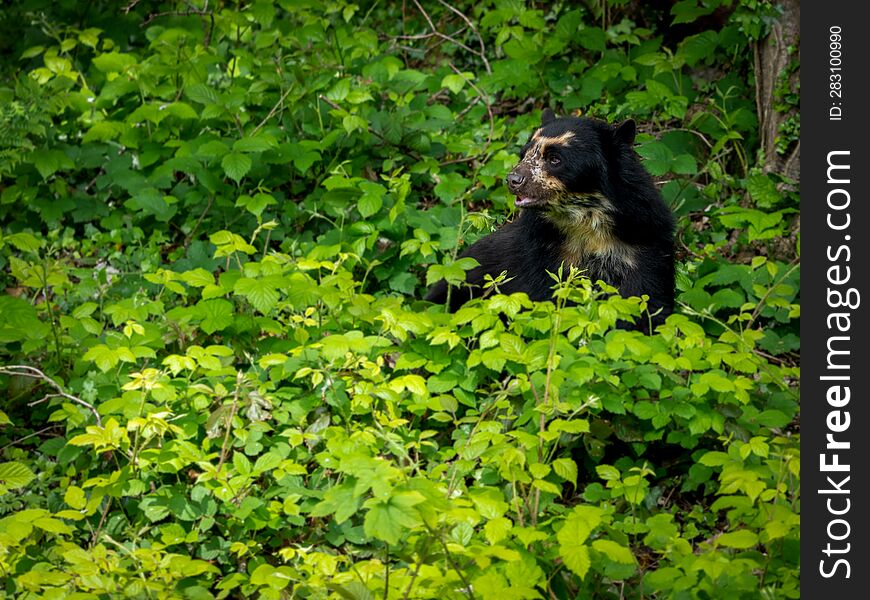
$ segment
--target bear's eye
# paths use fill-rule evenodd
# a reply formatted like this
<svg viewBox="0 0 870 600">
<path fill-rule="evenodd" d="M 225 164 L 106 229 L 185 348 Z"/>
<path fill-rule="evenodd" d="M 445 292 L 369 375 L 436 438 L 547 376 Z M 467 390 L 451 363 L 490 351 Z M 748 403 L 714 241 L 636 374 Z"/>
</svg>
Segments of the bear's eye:
<svg viewBox="0 0 870 600">
<path fill-rule="evenodd" d="M 561 163 L 561 159 L 558 155 L 552 154 L 554 155 L 549 155 L 547 158 L 548 163 L 552 166 L 557 166 Z"/>
</svg>

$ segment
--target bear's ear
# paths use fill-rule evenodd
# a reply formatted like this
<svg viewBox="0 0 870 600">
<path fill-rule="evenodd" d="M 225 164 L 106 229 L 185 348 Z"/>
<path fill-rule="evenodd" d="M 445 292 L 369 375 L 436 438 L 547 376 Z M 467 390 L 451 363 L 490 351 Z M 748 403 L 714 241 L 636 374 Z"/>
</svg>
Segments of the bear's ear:
<svg viewBox="0 0 870 600">
<path fill-rule="evenodd" d="M 632 119 L 627 119 L 617 127 L 614 133 L 614 139 L 630 147 L 634 145 L 636 133 L 636 122 Z"/>
<path fill-rule="evenodd" d="M 541 117 L 542 119 L 542 126 L 545 126 L 551 122 L 555 120 L 556 117 L 553 111 L 548 107 L 543 109 Z"/>
</svg>

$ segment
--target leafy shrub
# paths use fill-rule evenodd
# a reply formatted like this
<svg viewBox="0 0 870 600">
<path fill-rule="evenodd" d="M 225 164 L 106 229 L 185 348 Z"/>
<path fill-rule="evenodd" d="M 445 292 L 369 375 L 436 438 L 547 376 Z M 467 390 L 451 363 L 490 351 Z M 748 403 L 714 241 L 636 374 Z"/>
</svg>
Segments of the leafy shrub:
<svg viewBox="0 0 870 600">
<path fill-rule="evenodd" d="M 604 11 L 558 5 L 543 10 L 515 2 L 421 5 L 257 1 L 245 6 L 132 2 L 126 11 L 97 0 L 87 12 L 63 2 L 38 14 L 28 1 L 14 4 L 0 30 L 30 23 L 7 40 L 0 108 L 0 265 L 5 294 L 0 297 L 0 377 L 9 398 L 0 417 L 0 565 L 5 593 L 17 597 L 80 597 L 618 598 L 798 598 L 799 438 L 796 432 L 799 261 L 783 250 L 798 199 L 757 164 L 756 118 L 745 46 L 765 33 L 755 2 L 677 3 L 669 16 L 614 1 Z M 449 314 L 418 299 L 428 280 L 463 276 L 456 250 L 507 217 L 512 203 L 501 181 L 544 105 L 614 119 L 632 116 L 647 124 L 637 149 L 681 220 L 679 310 L 653 337 L 612 329 L 618 319 L 642 318 L 644 300 L 616 297 L 573 272 L 550 303 L 497 294 Z M 722 23 L 706 22 L 721 3 Z"/>
</svg>

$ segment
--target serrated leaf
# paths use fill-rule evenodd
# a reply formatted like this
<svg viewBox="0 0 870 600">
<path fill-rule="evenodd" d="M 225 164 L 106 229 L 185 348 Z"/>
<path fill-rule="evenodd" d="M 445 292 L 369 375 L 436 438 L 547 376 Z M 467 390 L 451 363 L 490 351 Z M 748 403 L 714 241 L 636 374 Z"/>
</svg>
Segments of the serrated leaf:
<svg viewBox="0 0 870 600">
<path fill-rule="evenodd" d="M 214 275 L 210 272 L 202 268 L 198 268 L 181 273 L 180 277 L 183 282 L 194 287 L 203 287 L 214 284 Z"/>
<path fill-rule="evenodd" d="M 45 241 L 38 238 L 32 234 L 25 232 L 20 232 L 9 235 L 0 239 L 10 244 L 19 250 L 25 252 L 36 253 L 45 243 Z"/>
<path fill-rule="evenodd" d="M 129 54 L 113 52 L 104 52 L 94 57 L 91 61 L 96 68 L 105 73 L 114 73 L 121 72 L 137 64 L 135 57 Z"/>
<path fill-rule="evenodd" d="M 74 168 L 74 164 L 65 153 L 59 150 L 50 149 L 36 149 L 30 155 L 29 160 L 39 172 L 43 179 L 46 179 L 61 169 L 69 169 Z"/>
<path fill-rule="evenodd" d="M 591 565 L 588 548 L 584 543 L 590 534 L 601 521 L 602 510 L 596 507 L 580 505 L 575 507 L 568 515 L 563 526 L 556 535 L 559 543 L 559 553 L 566 566 L 583 580 Z"/>
<path fill-rule="evenodd" d="M 116 366 L 120 359 L 119 353 L 103 344 L 99 344 L 92 347 L 84 354 L 83 359 L 94 362 L 101 371 L 107 372 Z"/>
<path fill-rule="evenodd" d="M 361 498 L 354 494 L 355 483 L 351 481 L 330 488 L 325 492 L 321 501 L 312 508 L 309 514 L 313 517 L 320 517 L 334 514 L 335 523 L 339 524 L 345 521 L 356 513 L 361 502 Z"/>
<path fill-rule="evenodd" d="M 203 104 L 208 104 L 217 103 L 219 98 L 217 93 L 212 86 L 200 83 L 196 83 L 186 87 L 184 91 L 184 95 L 196 102 Z"/>
<path fill-rule="evenodd" d="M 221 299 L 211 299 L 199 302 L 196 306 L 198 312 L 202 319 L 200 327 L 205 333 L 210 334 L 224 329 L 232 324 L 234 315 L 233 304 L 227 300 Z"/>
<path fill-rule="evenodd" d="M 64 493 L 64 500 L 71 508 L 79 510 L 85 508 L 87 500 L 84 490 L 78 486 L 70 485 Z"/>
<path fill-rule="evenodd" d="M 236 152 L 230 152 L 221 160 L 221 165 L 226 175 L 238 183 L 248 172 L 252 165 L 251 159 L 246 155 Z"/>
<path fill-rule="evenodd" d="M 421 523 L 419 512 L 413 507 L 424 501 L 425 497 L 418 492 L 401 492 L 391 496 L 385 501 L 373 499 L 365 503 L 370 507 L 364 519 L 364 528 L 366 535 L 382 540 L 391 545 L 398 544 L 403 533 L 420 525 Z"/>
<path fill-rule="evenodd" d="M 245 278 L 243 277 L 236 281 L 233 289 L 234 293 L 244 296 L 259 312 L 266 314 L 276 306 L 280 296 L 275 285 L 267 278 L 259 279 Z"/>
<path fill-rule="evenodd" d="M 508 519 L 504 517 L 498 517 L 488 521 L 484 527 L 484 534 L 488 542 L 494 545 L 506 538 L 512 527 L 512 522 Z"/>
<path fill-rule="evenodd" d="M 462 76 L 458 74 L 450 74 L 443 77 L 441 83 L 441 87 L 445 87 L 455 94 L 462 90 L 467 80 Z"/>
<path fill-rule="evenodd" d="M 560 548 L 559 552 L 563 562 L 569 569 L 582 579 L 584 579 L 591 565 L 591 561 L 589 557 L 589 548 L 583 544 L 567 543 L 565 544 L 560 544 Z"/>
<path fill-rule="evenodd" d="M 249 459 L 241 452 L 237 451 L 233 453 L 232 462 L 237 472 L 242 475 L 250 475 L 252 471 L 252 465 Z"/>
<path fill-rule="evenodd" d="M 758 536 L 756 533 L 746 529 L 725 533 L 720 536 L 716 539 L 716 544 L 723 546 L 738 549 L 745 549 L 753 547 L 758 544 Z"/>
<path fill-rule="evenodd" d="M 509 508 L 500 489 L 487 487 L 474 487 L 469 490 L 469 496 L 480 514 L 487 519 L 494 519 L 503 516 Z"/>
<path fill-rule="evenodd" d="M 49 333 L 49 326 L 40 320 L 36 309 L 28 302 L 21 298 L 5 295 L 0 295 L 0 338 L 0 343 L 21 341 L 29 339 L 41 339 Z"/>
<path fill-rule="evenodd" d="M 43 517 L 33 520 L 32 524 L 40 529 L 47 532 L 59 534 L 70 534 L 73 532 L 72 528 L 62 521 L 62 520 L 49 517 Z"/>
<path fill-rule="evenodd" d="M 27 465 L 17 462 L 0 463 L 0 488 L 5 490 L 22 488 L 29 484 L 36 476 Z"/>
<path fill-rule="evenodd" d="M 556 474 L 562 479 L 571 483 L 576 486 L 576 482 L 578 474 L 578 469 L 576 464 L 571 458 L 561 458 L 553 461 L 552 466 Z"/>
<path fill-rule="evenodd" d="M 635 558 L 630 549 L 619 544 L 611 540 L 603 539 L 597 539 L 592 542 L 592 547 L 596 550 L 607 556 L 609 559 L 622 564 L 635 564 Z"/>
<path fill-rule="evenodd" d="M 277 141 L 270 135 L 261 134 L 253 137 L 246 137 L 235 141 L 232 148 L 233 152 L 247 152 L 260 153 L 271 149 L 277 146 Z"/>
</svg>

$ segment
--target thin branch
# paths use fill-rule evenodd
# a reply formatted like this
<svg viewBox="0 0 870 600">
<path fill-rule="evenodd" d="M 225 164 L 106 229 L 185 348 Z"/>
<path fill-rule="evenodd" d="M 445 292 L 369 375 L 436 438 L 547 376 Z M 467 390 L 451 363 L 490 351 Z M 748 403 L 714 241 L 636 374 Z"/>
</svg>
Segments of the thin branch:
<svg viewBox="0 0 870 600">
<path fill-rule="evenodd" d="M 348 112 L 339 105 L 332 101 L 322 94 L 317 97 L 331 107 L 336 110 Z M 385 144 L 389 145 L 393 145 L 381 134 L 375 130 L 370 126 L 367 127 L 368 132 L 375 136 Z M 417 160 L 421 160 L 421 156 L 416 152 L 409 148 L 405 148 L 406 153 Z"/>
<path fill-rule="evenodd" d="M 243 375 L 241 371 L 237 371 L 237 379 L 234 391 L 232 407 L 226 423 L 226 430 L 221 449 L 220 458 L 216 470 L 219 472 L 226 460 L 229 440 L 232 430 L 232 422 L 237 412 L 240 398 L 240 389 L 242 382 Z"/>
<path fill-rule="evenodd" d="M 33 406 L 54 397 L 61 397 L 78 404 L 86 408 L 94 415 L 97 425 L 101 427 L 101 419 L 99 414 L 95 407 L 89 403 L 64 391 L 62 387 L 56 381 L 49 377 L 41 370 L 31 366 L 25 365 L 9 365 L 7 366 L 0 366 L 0 374 L 15 376 L 27 377 L 44 381 L 56 389 L 58 393 L 49 395 L 37 401 L 29 403 L 28 406 Z"/>
<path fill-rule="evenodd" d="M 429 530 L 431 535 L 436 535 L 441 545 L 448 563 L 456 573 L 460 579 L 464 587 L 461 591 L 465 592 L 469 598 L 474 599 L 475 597 L 472 587 L 465 575 L 454 560 L 440 532 L 434 532 L 430 527 Z"/>
<path fill-rule="evenodd" d="M 289 94 L 293 89 L 292 83 L 291 85 L 282 95 L 276 104 L 272 108 L 265 118 L 253 129 L 250 135 L 253 136 L 272 118 L 279 108 L 279 106 L 282 106 L 284 101 Z"/>
<path fill-rule="evenodd" d="M 441 166 L 449 164 L 465 162 L 471 162 L 485 155 L 491 145 L 494 134 L 495 124 L 494 119 L 494 115 L 491 104 L 486 94 L 457 68 L 454 64 L 448 63 L 452 70 L 466 81 L 469 85 L 478 95 L 479 99 L 483 101 L 486 107 L 490 124 L 490 128 L 487 140 L 483 150 L 476 155 L 468 157 L 464 157 L 456 159 L 452 159 L 439 163 Z"/>
<path fill-rule="evenodd" d="M 482 60 L 488 74 L 492 73 L 489 63 L 485 56 L 485 48 L 483 40 L 479 32 L 471 20 L 460 11 L 443 0 L 439 0 L 440 3 L 463 19 L 476 35 L 480 45 L 480 51 L 478 54 Z M 453 34 L 458 35 L 459 31 Z"/>
<path fill-rule="evenodd" d="M 462 42 L 456 39 L 452 36 L 441 32 L 436 28 L 430 16 L 417 0 L 412 0 L 426 20 L 435 36 L 439 37 L 456 45 L 470 53 L 480 57 L 484 64 L 486 71 L 491 74 L 491 69 L 483 51 L 482 40 L 478 33 L 478 38 L 481 44 L 481 51 L 474 50 Z M 446 4 L 442 2 L 446 6 L 461 16 L 473 28 L 470 21 L 461 13 L 455 9 L 453 9 Z"/>
<path fill-rule="evenodd" d="M 800 267 L 800 257 L 796 257 L 792 262 L 789 269 L 765 291 L 764 295 L 760 298 L 754 310 L 749 319 L 747 327 L 752 327 L 763 309 L 768 298 L 776 287 L 777 287 L 793 272 Z"/>
<path fill-rule="evenodd" d="M 199 17 L 210 16 L 212 20 L 212 24 L 214 24 L 214 11 L 208 9 L 208 2 L 200 9 L 189 2 L 185 2 L 189 8 L 186 10 L 169 10 L 165 12 L 153 13 L 146 19 L 139 24 L 139 27 L 145 27 L 161 17 L 191 17 L 195 16 Z M 129 13 L 131 8 L 137 4 L 139 0 L 129 5 L 124 13 Z M 210 33 L 205 39 L 207 47 Z"/>
<path fill-rule="evenodd" d="M 211 208 L 213 204 L 214 200 L 214 196 L 210 194 L 207 205 L 199 217 L 194 227 L 191 231 L 186 237 L 183 244 L 184 248 L 188 248 L 194 237 L 194 236 L 203 220 Z"/>
<path fill-rule="evenodd" d="M 0 453 L 1 453 L 8 448 L 15 446 L 25 441 L 30 438 L 39 436 L 53 429 L 58 429 L 60 426 L 60 424 L 55 424 L 44 428 L 22 437 L 11 442 L 0 448 Z"/>
<path fill-rule="evenodd" d="M 103 529 L 107 517 L 109 512 L 109 508 L 111 507 L 113 499 L 111 496 L 108 496 L 102 512 L 100 520 L 96 529 L 93 533 L 90 547 L 93 547 L 97 542 Z"/>
<path fill-rule="evenodd" d="M 459 113 L 455 116 L 454 120 L 457 121 L 461 120 L 469 111 L 481 101 L 481 97 L 476 97 Z"/>
</svg>

